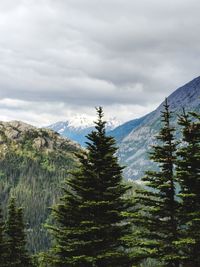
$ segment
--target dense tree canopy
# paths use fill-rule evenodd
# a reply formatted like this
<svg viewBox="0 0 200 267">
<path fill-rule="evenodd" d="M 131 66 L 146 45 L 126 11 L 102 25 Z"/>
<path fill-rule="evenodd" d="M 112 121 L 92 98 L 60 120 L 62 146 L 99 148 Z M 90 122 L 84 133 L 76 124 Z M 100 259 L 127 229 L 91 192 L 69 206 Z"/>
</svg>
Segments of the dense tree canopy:
<svg viewBox="0 0 200 267">
<path fill-rule="evenodd" d="M 176 184 L 174 168 L 175 162 L 176 143 L 174 140 L 174 133 L 175 129 L 170 125 L 171 112 L 169 110 L 169 106 L 166 99 L 164 107 L 164 111 L 162 111 L 162 127 L 158 136 L 157 137 L 157 143 L 153 147 L 150 158 L 158 164 L 159 170 L 157 171 L 148 171 L 142 180 L 145 184 L 147 188 L 138 191 L 138 194 L 136 198 L 138 205 L 138 209 L 134 215 L 134 220 L 139 229 L 136 236 L 138 249 L 138 256 L 142 259 L 150 257 L 157 259 L 165 266 L 171 267 L 175 267 L 179 266 L 177 252 L 175 242 L 177 239 L 177 214 L 178 204 L 176 198 L 176 189 L 175 191 Z"/>
<path fill-rule="evenodd" d="M 182 117 L 181 115 L 179 119 L 179 123 L 182 127 L 183 141 L 177 154 L 177 176 L 180 186 L 180 192 L 179 194 L 181 207 L 180 208 L 180 238 L 178 243 L 181 253 L 182 259 L 184 266 L 191 267 L 195 267 L 200 266 L 200 253 L 199 255 L 200 247 L 200 115 L 196 113 L 192 113 L 186 114 L 184 110 Z"/>
</svg>

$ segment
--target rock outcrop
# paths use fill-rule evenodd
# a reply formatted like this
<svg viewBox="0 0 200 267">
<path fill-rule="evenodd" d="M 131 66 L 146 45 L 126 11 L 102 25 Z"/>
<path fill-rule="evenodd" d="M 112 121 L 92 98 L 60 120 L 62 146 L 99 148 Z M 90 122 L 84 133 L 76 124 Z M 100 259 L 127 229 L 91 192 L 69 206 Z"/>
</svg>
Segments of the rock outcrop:
<svg viewBox="0 0 200 267">
<path fill-rule="evenodd" d="M 20 121 L 16 121 L 6 122 L 1 121 L 0 124 L 0 144 L 7 144 L 11 142 L 13 143 L 20 144 L 26 143 L 26 141 L 29 141 L 33 148 L 40 150 L 42 150 L 41 149 L 50 151 L 54 149 L 64 149 L 64 148 L 68 149 L 72 148 L 73 149 L 80 149 L 80 146 L 76 143 L 67 138 L 62 137 L 57 133 L 56 133 L 52 130 L 44 128 L 38 128 L 28 124 Z"/>
</svg>

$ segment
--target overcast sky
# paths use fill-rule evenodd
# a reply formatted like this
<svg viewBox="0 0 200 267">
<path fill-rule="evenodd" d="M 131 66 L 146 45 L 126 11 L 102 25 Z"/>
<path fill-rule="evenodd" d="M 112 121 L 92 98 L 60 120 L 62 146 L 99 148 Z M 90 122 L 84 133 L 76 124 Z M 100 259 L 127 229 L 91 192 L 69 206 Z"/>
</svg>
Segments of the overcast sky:
<svg viewBox="0 0 200 267">
<path fill-rule="evenodd" d="M 73 0 L 0 0 L 0 120 L 7 120 L 18 119 L 37 125 L 44 125 L 61 120 L 65 120 L 76 113 L 95 115 L 94 107 L 100 105 L 104 106 L 107 116 L 114 117 L 124 121 L 138 117 L 156 108 L 163 100 L 167 96 L 178 87 L 198 76 L 200 68 L 200 1 L 195 0 Z"/>
</svg>

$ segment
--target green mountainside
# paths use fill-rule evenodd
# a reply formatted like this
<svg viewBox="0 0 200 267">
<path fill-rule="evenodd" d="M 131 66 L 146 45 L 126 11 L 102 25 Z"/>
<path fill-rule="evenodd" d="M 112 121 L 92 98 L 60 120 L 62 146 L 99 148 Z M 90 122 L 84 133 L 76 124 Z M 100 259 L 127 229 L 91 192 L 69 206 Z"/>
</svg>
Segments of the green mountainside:
<svg viewBox="0 0 200 267">
<path fill-rule="evenodd" d="M 26 227 L 29 243 L 29 250 L 34 253 L 48 248 L 49 242 L 49 238 L 46 230 L 44 224 L 48 217 L 50 212 L 50 208 L 56 201 L 60 193 L 60 189 L 62 182 L 67 176 L 67 172 L 73 168 L 77 163 L 75 152 L 79 152 L 80 146 L 66 138 L 61 138 L 58 134 L 48 129 L 40 129 L 18 121 L 11 122 L 0 122 L 0 196 L 4 208 L 10 195 L 15 196 L 19 205 L 21 205 L 24 209 Z"/>
</svg>

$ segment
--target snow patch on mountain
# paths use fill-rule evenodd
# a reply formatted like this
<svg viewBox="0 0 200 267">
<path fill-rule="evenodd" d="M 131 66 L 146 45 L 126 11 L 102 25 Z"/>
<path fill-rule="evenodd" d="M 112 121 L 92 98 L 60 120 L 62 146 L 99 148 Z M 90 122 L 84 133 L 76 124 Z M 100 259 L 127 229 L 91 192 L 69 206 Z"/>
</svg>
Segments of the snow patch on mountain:
<svg viewBox="0 0 200 267">
<path fill-rule="evenodd" d="M 87 128 L 91 128 L 95 126 L 94 122 L 96 119 L 96 117 L 85 115 L 78 115 L 78 114 L 70 118 L 65 121 L 59 121 L 47 127 L 49 128 L 53 128 L 53 129 L 61 134 L 67 129 L 76 130 L 82 130 Z M 121 124 L 121 122 L 114 117 L 112 118 L 110 118 L 106 119 L 106 127 L 108 130 L 112 130 Z"/>
<path fill-rule="evenodd" d="M 65 121 L 60 121 L 46 127 L 55 131 L 61 135 L 65 137 L 67 137 L 79 143 L 80 145 L 85 146 L 86 139 L 85 136 L 93 130 L 95 125 L 94 121 L 96 120 L 96 117 L 82 114 L 76 114 L 76 115 L 70 118 L 69 118 Z M 105 118 L 106 122 L 106 128 L 107 132 L 111 131 L 117 127 L 122 123 L 114 117 L 110 118 Z"/>
</svg>

